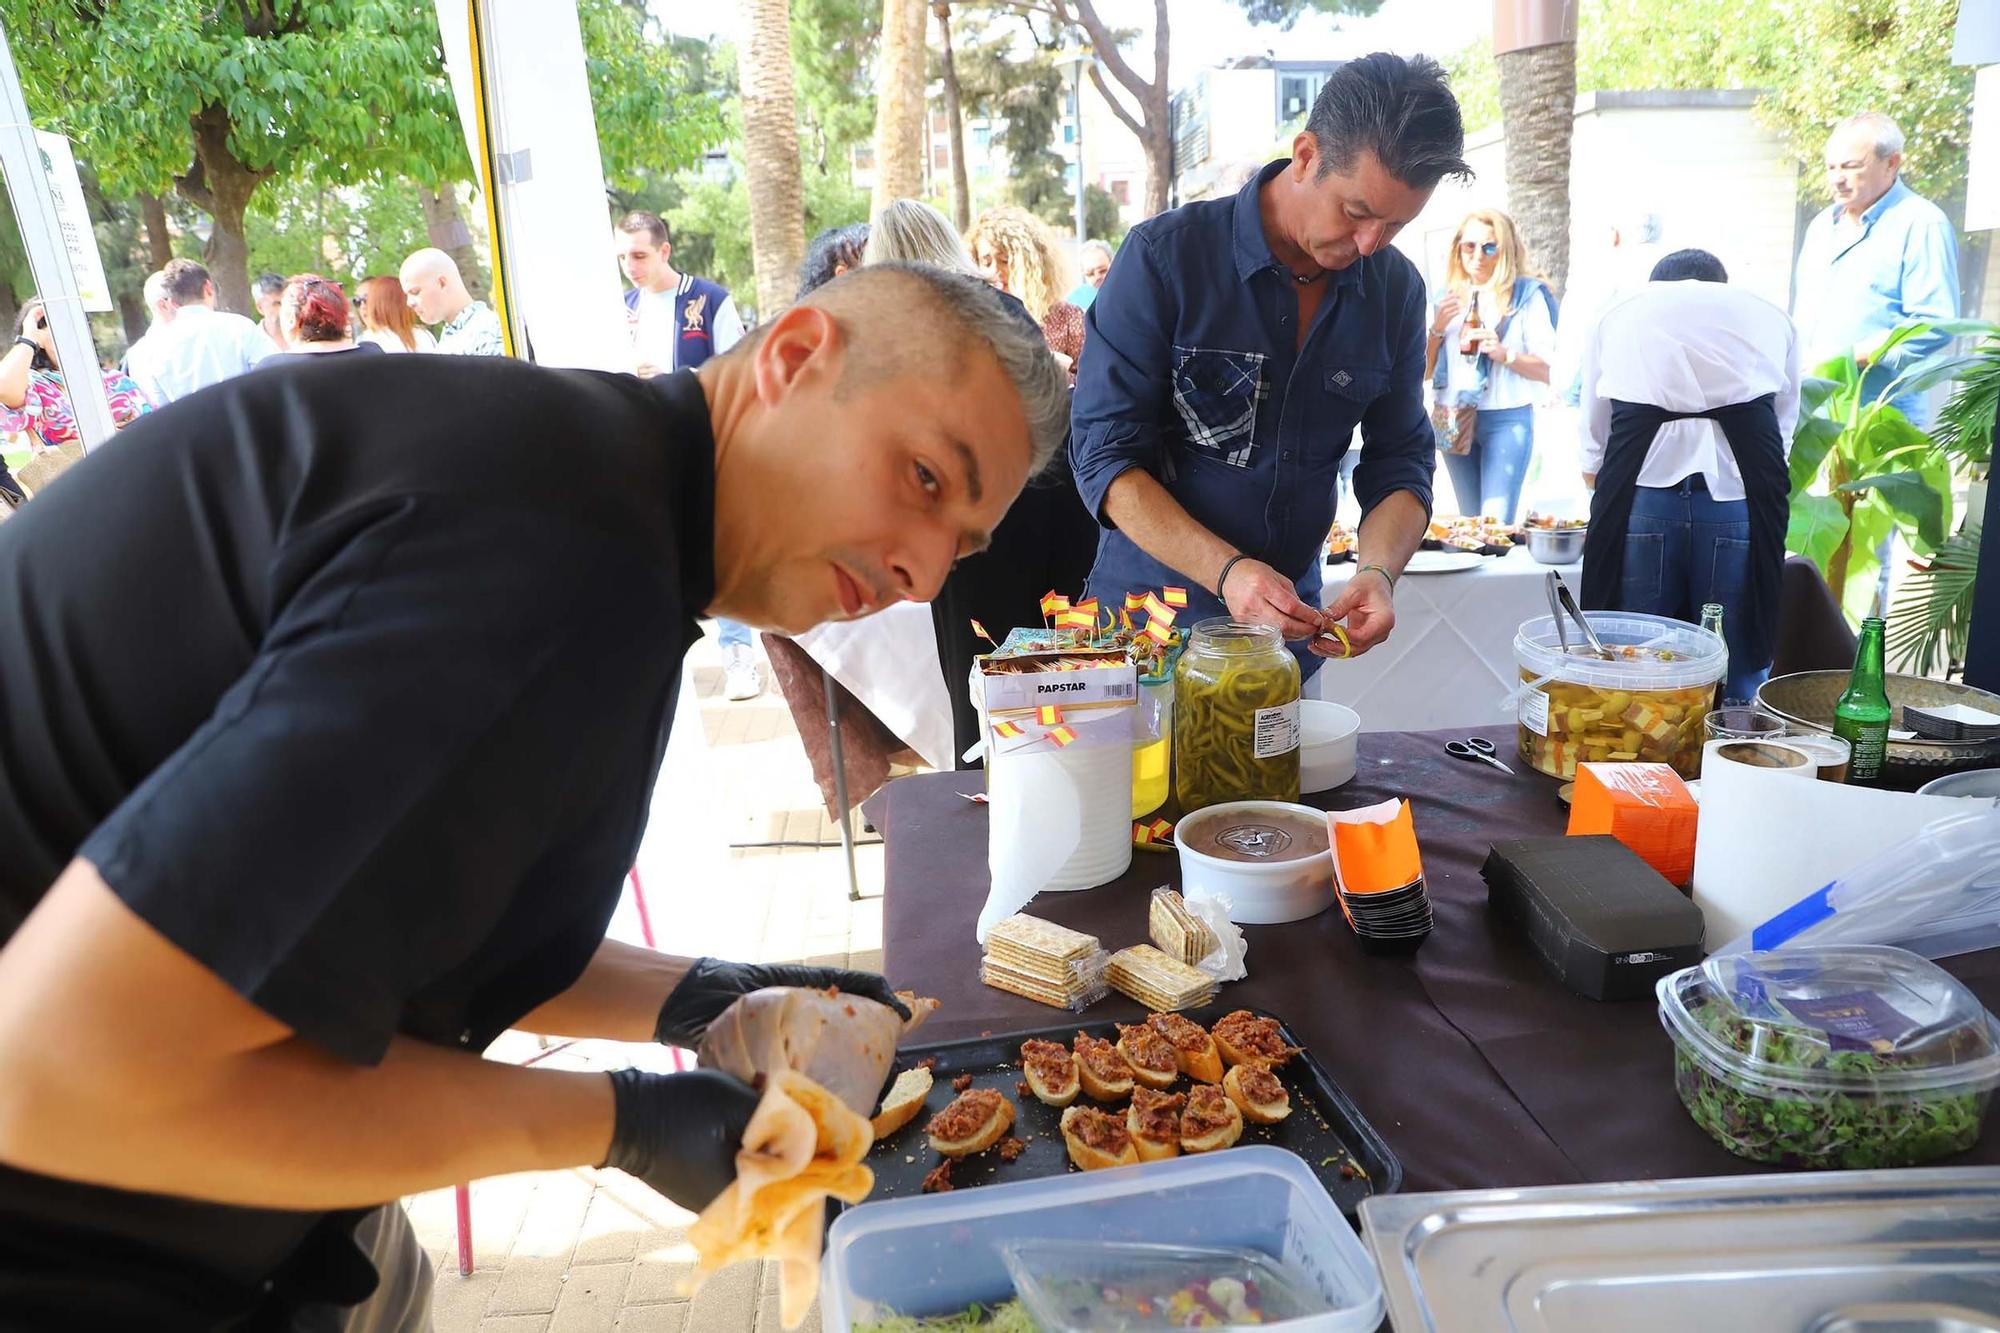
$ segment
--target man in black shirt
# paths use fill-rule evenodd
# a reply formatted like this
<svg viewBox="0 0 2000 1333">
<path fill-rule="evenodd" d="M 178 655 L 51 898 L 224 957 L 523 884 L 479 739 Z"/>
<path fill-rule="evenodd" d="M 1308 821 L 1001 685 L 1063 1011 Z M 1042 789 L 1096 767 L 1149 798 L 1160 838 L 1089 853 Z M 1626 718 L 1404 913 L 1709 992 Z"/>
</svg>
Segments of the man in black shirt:
<svg viewBox="0 0 2000 1333">
<path fill-rule="evenodd" d="M 0 1325 L 86 1328 L 298 1327 L 368 1296 L 376 1277 L 350 1240 L 362 1215 L 411 1192 L 498 1173 L 604 1163 L 622 1167 L 695 1210 L 726 1185 L 755 1094 L 722 1074 L 575 1073 L 492 1064 L 477 1054 L 503 1029 L 687 1045 L 734 996 L 765 983 L 831 984 L 888 999 L 881 978 L 676 959 L 602 938 L 642 829 L 697 615 L 719 613 L 788 632 L 934 593 L 954 559 L 977 548 L 1062 435 L 1067 393 L 1037 333 L 976 279 L 897 265 L 850 274 L 699 370 L 648 380 L 494 360 L 403 357 L 292 366 L 227 382 L 136 424 L 0 528 Z"/>
</svg>

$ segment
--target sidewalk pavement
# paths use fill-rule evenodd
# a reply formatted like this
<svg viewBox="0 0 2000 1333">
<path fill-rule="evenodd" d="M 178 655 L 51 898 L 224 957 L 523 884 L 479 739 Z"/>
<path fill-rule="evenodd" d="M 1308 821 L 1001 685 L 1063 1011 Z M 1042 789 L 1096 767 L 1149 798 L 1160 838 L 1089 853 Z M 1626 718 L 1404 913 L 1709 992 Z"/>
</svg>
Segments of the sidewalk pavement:
<svg viewBox="0 0 2000 1333">
<path fill-rule="evenodd" d="M 464 1278 L 457 1271 L 454 1191 L 440 1189 L 405 1201 L 415 1228 L 437 1271 L 435 1333 L 778 1333 L 777 1265 L 766 1262 L 740 1264 L 715 1276 L 690 1300 L 682 1288 L 695 1259 L 683 1236 L 691 1216 L 619 1172 L 579 1169 L 486 1179 L 472 1186 L 474 1271 Z M 717 947 L 710 940 L 742 941 L 750 961 L 797 961 L 871 969 L 881 967 L 882 852 L 879 844 L 856 850 L 862 902 L 850 904 L 837 827 L 827 820 L 791 718 L 759 655 L 767 690 L 757 699 L 732 704 L 723 698 L 721 659 L 713 638 L 705 638 L 688 657 L 703 736 L 690 739 L 685 712 L 671 746 L 706 741 L 693 763 L 706 798 L 697 818 L 707 828 L 720 827 L 729 843 L 828 843 L 827 847 L 784 846 L 725 850 L 712 871 L 677 876 L 673 851 L 641 853 L 641 874 L 660 947 L 679 953 Z M 658 1061 L 659 1049 L 586 1041 L 539 1062 L 545 1068 L 592 1069 Z M 510 1032 L 491 1051 L 493 1058 L 523 1060 L 539 1051 L 537 1039 Z M 612 928 L 617 937 L 636 938 L 629 900 Z M 819 1333 L 816 1306 L 802 1329 Z M 686 863 L 707 864 L 697 851 Z"/>
</svg>

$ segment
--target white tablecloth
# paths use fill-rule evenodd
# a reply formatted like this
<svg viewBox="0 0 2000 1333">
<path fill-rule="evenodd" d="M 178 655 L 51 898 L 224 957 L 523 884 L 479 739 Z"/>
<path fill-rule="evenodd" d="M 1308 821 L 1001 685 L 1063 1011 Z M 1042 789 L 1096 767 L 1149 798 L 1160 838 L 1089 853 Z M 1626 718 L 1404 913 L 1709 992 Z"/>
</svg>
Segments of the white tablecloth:
<svg viewBox="0 0 2000 1333">
<path fill-rule="evenodd" d="M 1307 695 L 1343 703 L 1360 713 L 1363 731 L 1411 731 L 1494 725 L 1509 720 L 1499 707 L 1518 682 L 1512 643 L 1522 621 L 1548 614 L 1544 577 L 1551 567 L 1535 562 L 1523 546 L 1504 557 L 1485 557 L 1477 568 L 1455 573 L 1407 574 L 1398 582 L 1395 598 L 1398 623 L 1389 639 L 1371 651 L 1350 661 L 1328 660 L 1308 685 Z M 1343 590 L 1354 564 L 1326 566 L 1322 602 L 1329 605 Z M 1580 564 L 1558 567 L 1573 590 L 1580 586 Z"/>
<path fill-rule="evenodd" d="M 902 602 L 859 620 L 826 624 L 796 637 L 795 642 L 931 767 L 947 771 L 953 769 L 953 720 L 934 634 L 931 610 L 927 603 Z"/>
</svg>

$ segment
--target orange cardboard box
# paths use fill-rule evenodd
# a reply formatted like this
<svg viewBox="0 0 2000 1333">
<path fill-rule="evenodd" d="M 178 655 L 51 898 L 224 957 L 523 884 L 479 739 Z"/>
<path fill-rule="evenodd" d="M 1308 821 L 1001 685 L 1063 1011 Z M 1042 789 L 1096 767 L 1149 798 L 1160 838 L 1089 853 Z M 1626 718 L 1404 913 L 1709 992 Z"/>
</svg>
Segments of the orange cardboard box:
<svg viewBox="0 0 2000 1333">
<path fill-rule="evenodd" d="M 1685 888 L 1691 879 L 1695 856 L 1698 805 L 1673 767 L 1662 763 L 1592 763 L 1578 765 L 1567 833 L 1571 835 L 1608 834 L 1616 838 L 1673 884 Z"/>
</svg>

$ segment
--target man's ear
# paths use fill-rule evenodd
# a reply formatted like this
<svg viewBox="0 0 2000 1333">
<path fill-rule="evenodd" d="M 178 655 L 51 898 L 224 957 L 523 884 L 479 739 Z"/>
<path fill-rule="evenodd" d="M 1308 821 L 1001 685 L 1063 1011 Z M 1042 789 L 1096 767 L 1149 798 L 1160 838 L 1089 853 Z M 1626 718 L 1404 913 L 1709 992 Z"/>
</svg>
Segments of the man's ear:
<svg viewBox="0 0 2000 1333">
<path fill-rule="evenodd" d="M 793 305 L 772 321 L 754 353 L 755 382 L 759 398 L 767 405 L 775 405 L 800 384 L 817 380 L 827 384 L 840 370 L 844 348 L 838 323 L 825 309 L 809 305 Z"/>
<path fill-rule="evenodd" d="M 1294 138 L 1292 145 L 1292 162 L 1290 171 L 1295 181 L 1302 184 L 1306 183 L 1316 169 L 1319 152 L 1319 147 L 1316 137 L 1311 131 L 1302 129 Z"/>
</svg>

